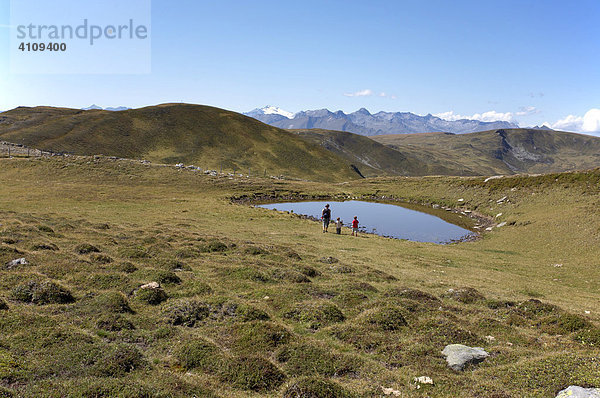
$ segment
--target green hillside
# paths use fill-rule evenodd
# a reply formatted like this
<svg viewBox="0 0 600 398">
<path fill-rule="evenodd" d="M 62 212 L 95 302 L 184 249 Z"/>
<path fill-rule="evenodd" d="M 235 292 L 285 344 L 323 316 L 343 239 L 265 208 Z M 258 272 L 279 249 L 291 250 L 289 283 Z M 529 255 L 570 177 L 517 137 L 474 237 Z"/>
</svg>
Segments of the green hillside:
<svg viewBox="0 0 600 398">
<path fill-rule="evenodd" d="M 231 172 L 235 169 L 239 172 L 256 174 L 283 175 L 290 177 L 332 181 L 359 178 L 358 174 L 343 160 L 287 131 L 272 127 L 240 114 L 212 107 L 186 104 L 166 104 L 138 109 L 116 112 L 96 110 L 88 111 L 49 107 L 19 108 L 0 114 L 0 140 L 21 144 L 41 149 L 85 155 L 101 154 L 126 158 L 145 159 L 155 162 L 192 164 L 204 168 L 221 169 Z"/>
<path fill-rule="evenodd" d="M 288 398 L 307 397 L 346 398 L 415 397 L 550 398 L 569 385 L 600 387 L 600 205 L 600 171 L 509 177 L 496 179 L 445 177 L 393 177 L 362 179 L 340 184 L 205 175 L 187 170 L 102 157 L 0 158 L 0 396 L 14 398 L 112 397 L 129 398 Z M 329 195 L 333 197 L 382 197 L 469 210 L 494 219 L 497 226 L 477 240 L 448 245 L 414 242 L 363 234 L 356 238 L 345 227 L 341 235 L 321 233 L 320 224 L 294 215 L 232 202 L 231 197 L 256 197 L 288 198 L 292 195 Z M 491 356 L 458 372 L 448 367 L 441 352 L 448 343 L 484 348 Z M 433 379 L 433 385 L 414 381 L 423 375 Z"/>
<path fill-rule="evenodd" d="M 389 135 L 374 136 L 370 138 L 408 155 L 413 155 L 423 162 L 437 162 L 453 166 L 460 165 L 461 174 L 490 175 L 494 174 L 541 173 L 588 169 L 600 166 L 600 138 L 579 134 L 563 132 L 526 129 L 507 129 L 456 135 L 442 133 Z"/>
<path fill-rule="evenodd" d="M 356 165 L 365 177 L 388 175 L 409 175 L 413 176 L 432 175 L 453 175 L 460 174 L 460 166 L 449 162 L 445 164 L 425 158 L 416 153 L 411 149 L 407 151 L 393 149 L 364 136 L 347 132 L 316 129 L 308 129 L 306 130 L 289 130 L 303 138 L 318 145 Z"/>
</svg>

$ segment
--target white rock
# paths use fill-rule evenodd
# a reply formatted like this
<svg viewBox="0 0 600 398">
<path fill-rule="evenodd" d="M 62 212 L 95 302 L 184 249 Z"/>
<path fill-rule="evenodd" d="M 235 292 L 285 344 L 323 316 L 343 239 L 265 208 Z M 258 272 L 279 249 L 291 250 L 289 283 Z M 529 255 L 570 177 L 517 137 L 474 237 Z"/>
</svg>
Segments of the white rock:
<svg viewBox="0 0 600 398">
<path fill-rule="evenodd" d="M 150 283 L 140 286 L 140 289 L 156 289 L 160 288 L 160 284 L 157 282 L 150 282 Z"/>
<path fill-rule="evenodd" d="M 503 214 L 504 213 L 499 213 L 494 217 L 498 218 L 502 216 Z"/>
<path fill-rule="evenodd" d="M 25 265 L 29 264 L 25 258 L 18 258 L 20 259 L 15 259 L 7 263 L 7 266 L 9 269 L 15 267 L 19 265 Z"/>
<path fill-rule="evenodd" d="M 502 222 L 500 223 L 495 227 L 499 228 L 504 226 L 508 223 L 506 222 Z"/>
<path fill-rule="evenodd" d="M 569 387 L 559 392 L 555 398 L 600 398 L 600 388 L 584 388 L 577 386 L 569 386 Z"/>
<path fill-rule="evenodd" d="M 460 344 L 452 344 L 446 346 L 442 352 L 442 354 L 446 357 L 446 361 L 449 367 L 456 371 L 462 371 L 466 365 L 470 363 L 475 364 L 481 362 L 486 359 L 489 355 L 484 349 L 477 347 L 470 347 Z"/>
<path fill-rule="evenodd" d="M 506 200 L 507 198 L 507 196 L 505 196 L 501 198 L 496 201 L 496 203 L 500 204 Z"/>
<path fill-rule="evenodd" d="M 559 268 L 563 266 L 563 264 L 559 263 L 555 264 L 554 263 L 553 267 Z"/>
<path fill-rule="evenodd" d="M 430 377 L 426 376 L 421 376 L 419 377 L 415 377 L 414 380 L 415 382 L 423 384 L 429 384 L 433 385 L 434 383 L 432 379 Z"/>
<path fill-rule="evenodd" d="M 488 231 L 492 231 L 493 229 L 493 227 L 489 227 L 484 230 Z"/>
<path fill-rule="evenodd" d="M 458 202 L 464 202 L 464 198 L 460 198 L 459 200 L 458 198 Z"/>
<path fill-rule="evenodd" d="M 401 396 L 401 392 L 397 390 L 395 390 L 391 388 L 387 388 L 381 387 L 384 394 L 385 395 Z"/>
<path fill-rule="evenodd" d="M 495 337 L 490 335 L 486 336 L 485 337 L 486 341 L 490 343 L 494 341 L 495 341 Z"/>
<path fill-rule="evenodd" d="M 485 179 L 484 182 L 487 182 L 494 179 L 498 179 L 503 177 L 503 175 L 498 175 L 496 176 L 492 176 Z"/>
<path fill-rule="evenodd" d="M 588 310 L 585 310 L 584 312 L 585 314 L 589 314 L 592 312 Z"/>
</svg>

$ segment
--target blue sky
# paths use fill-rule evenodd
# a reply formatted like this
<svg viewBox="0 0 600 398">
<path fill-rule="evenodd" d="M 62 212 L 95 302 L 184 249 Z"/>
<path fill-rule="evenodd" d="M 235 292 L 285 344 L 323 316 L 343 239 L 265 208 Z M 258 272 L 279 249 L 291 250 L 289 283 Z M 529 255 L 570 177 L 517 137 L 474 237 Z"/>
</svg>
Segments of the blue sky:
<svg viewBox="0 0 600 398">
<path fill-rule="evenodd" d="M 371 111 L 408 111 L 420 114 L 437 114 L 449 119 L 465 116 L 487 120 L 498 119 L 517 121 L 523 126 L 545 123 L 571 131 L 600 132 L 600 0 L 556 1 L 547 0 L 491 1 L 296 1 L 152 1 L 151 50 L 151 74 L 11 74 L 9 66 L 9 0 L 0 1 L 0 111 L 23 105 L 44 105 L 82 107 L 92 104 L 136 107 L 167 102 L 185 102 L 211 105 L 242 112 L 269 104 L 291 111 L 324 108 L 349 112 L 365 107 Z"/>
</svg>

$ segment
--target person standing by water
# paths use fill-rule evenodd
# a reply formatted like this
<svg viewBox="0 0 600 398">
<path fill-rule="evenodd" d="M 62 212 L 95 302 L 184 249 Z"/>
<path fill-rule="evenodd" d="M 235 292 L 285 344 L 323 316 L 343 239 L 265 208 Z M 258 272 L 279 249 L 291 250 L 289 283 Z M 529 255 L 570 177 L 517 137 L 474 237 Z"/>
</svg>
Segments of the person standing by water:
<svg viewBox="0 0 600 398">
<path fill-rule="evenodd" d="M 322 211 L 322 218 L 321 216 L 323 223 L 323 233 L 326 233 L 331 219 L 331 214 L 330 205 L 326 204 L 324 209 Z"/>
<path fill-rule="evenodd" d="M 343 221 L 338 217 L 336 221 L 336 234 L 340 235 L 341 234 L 341 230 L 343 226 Z"/>
<path fill-rule="evenodd" d="M 357 237 L 358 236 L 358 232 L 359 222 L 356 215 L 354 218 L 352 222 L 352 235 Z"/>
</svg>

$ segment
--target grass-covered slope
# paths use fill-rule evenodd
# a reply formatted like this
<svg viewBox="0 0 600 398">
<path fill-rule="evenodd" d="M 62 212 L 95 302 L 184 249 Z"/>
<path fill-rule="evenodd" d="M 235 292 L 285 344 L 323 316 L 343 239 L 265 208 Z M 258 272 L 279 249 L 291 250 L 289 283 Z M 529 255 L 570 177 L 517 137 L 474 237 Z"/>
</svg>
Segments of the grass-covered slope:
<svg viewBox="0 0 600 398">
<path fill-rule="evenodd" d="M 395 150 L 364 136 L 347 132 L 316 129 L 308 129 L 306 130 L 289 130 L 305 139 L 319 145 L 331 152 L 345 159 L 358 167 L 362 174 L 367 177 L 389 175 L 408 175 L 412 176 L 433 175 L 457 175 L 461 173 L 460 166 L 455 164 L 443 164 L 431 159 L 426 159 L 419 155 L 415 155 L 413 149 L 406 152 L 399 150 Z"/>
<path fill-rule="evenodd" d="M 352 179 L 360 177 L 345 161 L 317 146 L 306 142 L 293 134 L 264 124 L 256 120 L 237 113 L 206 106 L 182 104 L 166 104 L 138 109 L 116 112 L 98 110 L 86 111 L 71 109 L 43 107 L 29 108 L 22 107 L 3 113 L 0 117 L 0 140 L 27 145 L 35 148 L 86 155 L 100 154 L 128 158 L 143 158 L 154 162 L 194 164 L 204 168 L 220 169 L 258 175 L 283 175 L 290 177 L 332 181 Z"/>
<path fill-rule="evenodd" d="M 388 135 L 370 137 L 376 141 L 427 163 L 434 162 L 458 166 L 464 175 L 481 175 L 527 173 L 546 173 L 588 169 L 600 166 L 600 138 L 580 134 L 552 131 L 525 129 L 506 129 L 456 135 L 443 133 Z"/>
<path fill-rule="evenodd" d="M 328 184 L 207 176 L 194 171 L 100 158 L 56 158 L 48 159 L 0 159 L 0 395 L 19 397 L 249 397 L 379 397 L 387 387 L 411 397 L 552 397 L 567 385 L 600 386 L 600 337 L 598 303 L 600 296 L 600 256 L 599 171 L 491 180 L 454 178 L 380 178 L 341 184 Z M 230 203 L 230 196 L 284 196 L 303 195 L 384 196 L 470 209 L 507 223 L 474 242 L 443 246 L 367 236 L 321 234 L 319 225 L 291 214 Z M 449 342 L 483 347 L 492 355 L 483 363 L 458 373 L 447 367 L 440 352 Z M 415 384 L 414 377 L 431 376 L 435 385 Z M 156 281 L 160 288 L 141 287 Z M 9 263 L 23 257 L 27 262 Z"/>
</svg>

